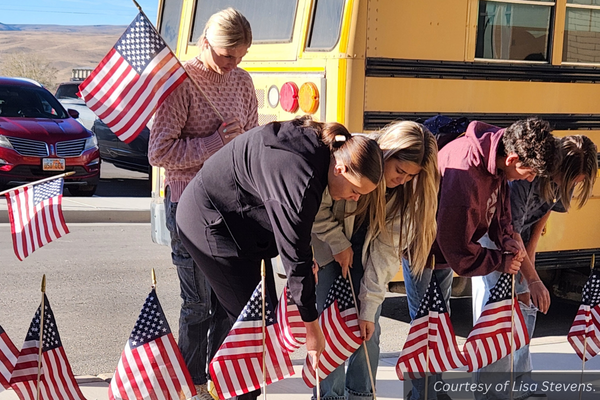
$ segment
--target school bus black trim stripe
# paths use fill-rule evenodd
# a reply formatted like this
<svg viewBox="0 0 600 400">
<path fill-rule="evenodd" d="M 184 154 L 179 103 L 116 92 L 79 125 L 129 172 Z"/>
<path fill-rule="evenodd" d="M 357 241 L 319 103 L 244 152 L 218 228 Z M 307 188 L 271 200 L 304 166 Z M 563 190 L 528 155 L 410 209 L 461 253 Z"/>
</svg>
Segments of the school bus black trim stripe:
<svg viewBox="0 0 600 400">
<path fill-rule="evenodd" d="M 590 267 L 593 254 L 600 254 L 600 248 L 596 248 L 594 249 L 570 250 L 537 253 L 535 262 L 536 266 L 536 269 L 545 270 L 567 268 Z M 596 257 L 594 263 L 594 267 L 600 264 L 600 257 Z"/>
<path fill-rule="evenodd" d="M 411 60 L 387 58 L 366 58 L 366 77 L 403 77 L 449 79 L 498 80 L 553 82 L 575 82 L 600 83 L 600 68 L 585 66 L 556 66 L 544 64 L 470 62 L 433 61 Z"/>
<path fill-rule="evenodd" d="M 600 130 L 600 114 L 523 114 L 477 113 L 447 113 L 439 109 L 439 113 L 452 118 L 465 117 L 471 121 L 476 120 L 483 121 L 490 124 L 502 127 L 506 127 L 518 120 L 534 115 L 548 121 L 555 130 Z M 425 113 L 381 112 L 368 111 L 364 113 L 364 129 L 368 131 L 379 129 L 394 121 L 407 120 L 422 122 L 438 113 Z"/>
</svg>

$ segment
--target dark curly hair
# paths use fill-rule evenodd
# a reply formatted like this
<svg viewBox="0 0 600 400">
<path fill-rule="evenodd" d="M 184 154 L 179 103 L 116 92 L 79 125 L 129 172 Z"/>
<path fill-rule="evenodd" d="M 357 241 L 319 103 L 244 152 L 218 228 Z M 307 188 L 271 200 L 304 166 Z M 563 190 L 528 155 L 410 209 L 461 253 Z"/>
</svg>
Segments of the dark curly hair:
<svg viewBox="0 0 600 400">
<path fill-rule="evenodd" d="M 520 120 L 514 123 L 507 128 L 502 138 L 502 142 L 504 149 L 504 156 L 513 153 L 517 154 L 523 167 L 531 167 L 539 176 L 551 176 L 559 164 L 559 154 L 556 141 L 551 132 L 552 130 L 548 122 L 536 117 L 531 117 L 524 120 Z"/>
</svg>

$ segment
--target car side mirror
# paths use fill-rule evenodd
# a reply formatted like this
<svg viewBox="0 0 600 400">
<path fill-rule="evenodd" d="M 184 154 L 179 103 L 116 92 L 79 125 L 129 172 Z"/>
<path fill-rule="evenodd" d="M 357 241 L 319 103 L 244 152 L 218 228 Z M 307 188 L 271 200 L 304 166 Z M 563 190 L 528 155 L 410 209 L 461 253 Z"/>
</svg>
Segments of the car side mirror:
<svg viewBox="0 0 600 400">
<path fill-rule="evenodd" d="M 80 115 L 78 111 L 73 109 L 67 109 L 68 114 L 73 118 L 78 119 Z"/>
</svg>

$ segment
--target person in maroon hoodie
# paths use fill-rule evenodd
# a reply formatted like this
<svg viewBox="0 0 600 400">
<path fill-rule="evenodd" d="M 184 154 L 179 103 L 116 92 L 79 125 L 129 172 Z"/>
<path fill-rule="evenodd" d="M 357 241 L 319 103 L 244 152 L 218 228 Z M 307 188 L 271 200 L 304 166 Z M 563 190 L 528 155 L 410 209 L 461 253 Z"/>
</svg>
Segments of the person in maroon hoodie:
<svg viewBox="0 0 600 400">
<path fill-rule="evenodd" d="M 526 252 L 513 237 L 508 181 L 525 179 L 531 181 L 538 175 L 551 175 L 555 164 L 556 143 L 548 123 L 538 118 L 529 118 L 514 123 L 505 129 L 475 121 L 469 124 L 465 135 L 454 140 L 442 148 L 438 154 L 438 167 L 442 177 L 440 187 L 437 221 L 438 233 L 431 252 L 435 259 L 435 273 L 449 308 L 452 270 L 461 276 L 483 276 L 495 271 L 517 274 Z M 408 288 L 421 298 L 424 294 L 429 283 L 416 281 Z M 425 382 L 413 381 L 412 399 L 422 398 Z M 479 241 L 487 233 L 498 249 L 484 248 Z M 433 389 L 432 385 L 442 377 L 437 375 L 429 378 L 430 394 Z M 441 398 L 447 398 L 446 394 L 439 393 Z"/>
</svg>

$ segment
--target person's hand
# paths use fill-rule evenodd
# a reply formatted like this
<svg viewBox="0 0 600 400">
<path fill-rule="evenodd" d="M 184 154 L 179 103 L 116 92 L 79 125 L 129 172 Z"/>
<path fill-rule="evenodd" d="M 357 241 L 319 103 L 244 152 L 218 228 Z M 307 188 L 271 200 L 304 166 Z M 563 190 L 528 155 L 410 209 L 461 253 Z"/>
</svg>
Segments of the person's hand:
<svg viewBox="0 0 600 400">
<path fill-rule="evenodd" d="M 306 330 L 306 344 L 307 352 L 310 357 L 311 363 L 314 371 L 318 368 L 318 362 L 319 358 L 325 347 L 325 339 L 317 320 L 310 322 L 304 322 Z"/>
<path fill-rule="evenodd" d="M 342 270 L 342 276 L 347 279 L 348 269 L 352 266 L 353 256 L 353 251 L 351 247 L 350 247 L 337 254 L 333 255 L 335 261 L 341 266 Z"/>
<path fill-rule="evenodd" d="M 359 320 L 359 326 L 361 334 L 361 338 L 365 341 L 366 341 L 370 340 L 375 330 L 375 325 L 372 321 Z"/>
<path fill-rule="evenodd" d="M 526 255 L 526 251 L 524 247 L 522 246 L 520 241 L 513 239 L 509 239 L 504 241 L 503 245 L 504 249 L 503 250 L 512 254 L 516 256 L 515 257 L 519 258 L 519 261 L 523 261 L 523 260 Z"/>
<path fill-rule="evenodd" d="M 316 261 L 317 260 L 313 260 L 312 272 L 313 272 L 315 279 L 315 284 L 318 284 L 318 275 L 319 267 Z"/>
<path fill-rule="evenodd" d="M 218 129 L 218 132 L 222 139 L 224 144 L 226 144 L 244 132 L 243 128 L 241 124 L 237 118 L 230 118 L 222 123 Z"/>
<path fill-rule="evenodd" d="M 505 272 L 511 274 L 517 274 L 519 271 L 521 266 L 521 262 L 515 255 L 504 252 L 503 255 L 503 264 L 500 270 L 501 272 Z"/>
<path fill-rule="evenodd" d="M 551 302 L 549 292 L 541 280 L 538 279 L 528 284 L 529 288 L 530 296 L 533 303 L 542 313 L 546 314 L 550 306 Z"/>
</svg>

